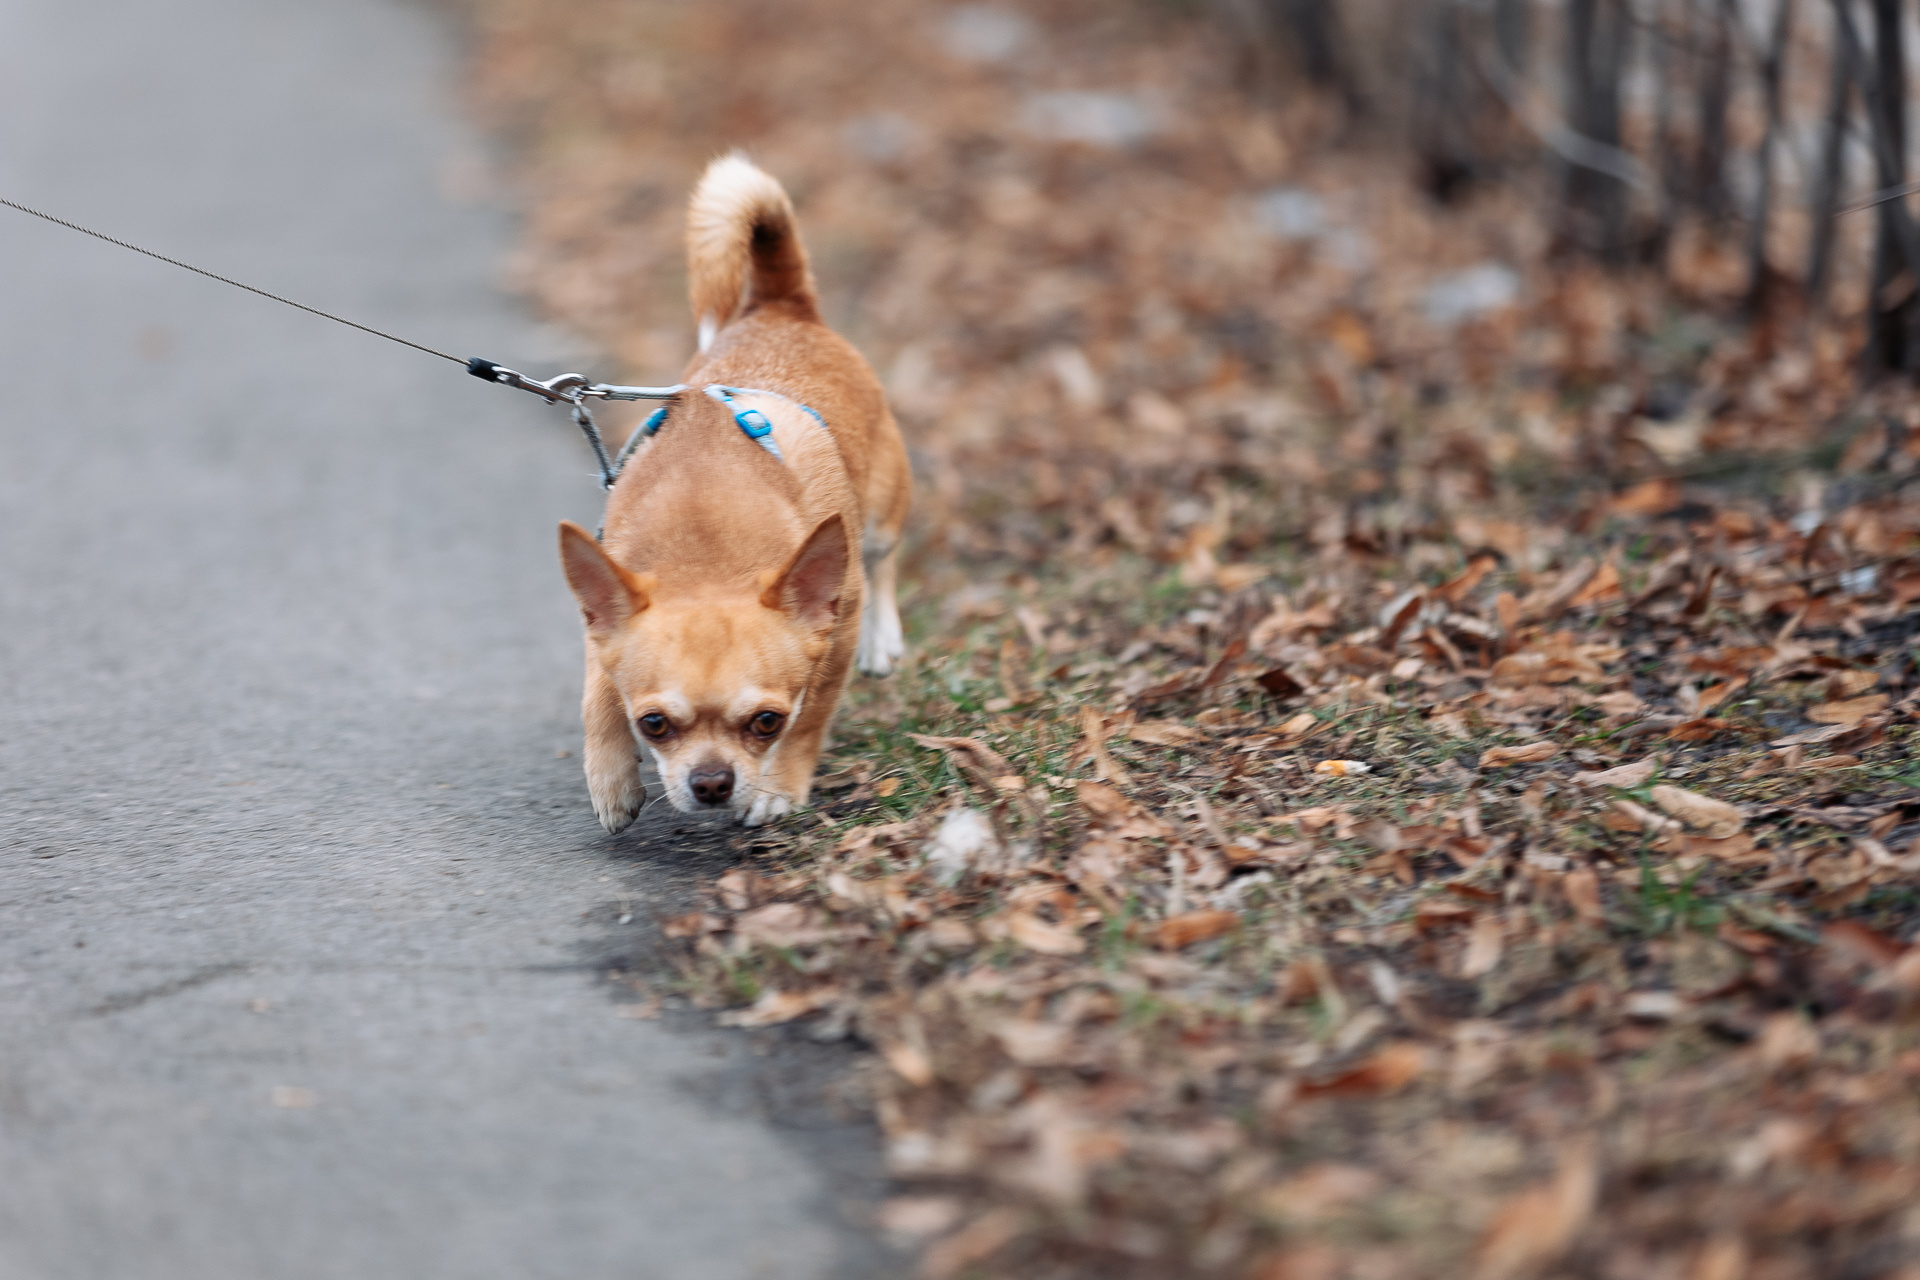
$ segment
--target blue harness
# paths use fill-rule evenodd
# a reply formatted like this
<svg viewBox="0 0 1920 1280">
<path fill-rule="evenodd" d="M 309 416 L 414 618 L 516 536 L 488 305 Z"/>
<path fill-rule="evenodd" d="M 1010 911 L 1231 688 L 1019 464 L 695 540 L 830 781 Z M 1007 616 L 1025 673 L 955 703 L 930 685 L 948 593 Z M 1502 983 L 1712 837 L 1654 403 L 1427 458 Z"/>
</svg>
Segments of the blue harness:
<svg viewBox="0 0 1920 1280">
<path fill-rule="evenodd" d="M 737 395 L 767 395 L 786 400 L 814 419 L 820 429 L 827 430 L 824 418 L 811 407 L 779 393 L 766 390 L 711 384 L 704 388 L 705 394 L 728 408 L 740 430 L 749 438 L 769 452 L 776 460 L 784 461 L 783 455 L 772 434 L 772 424 L 760 410 L 737 404 L 733 397 Z M 637 438 L 650 438 L 656 434 L 667 418 L 669 409 L 662 406 L 649 415 L 640 426 Z"/>
</svg>

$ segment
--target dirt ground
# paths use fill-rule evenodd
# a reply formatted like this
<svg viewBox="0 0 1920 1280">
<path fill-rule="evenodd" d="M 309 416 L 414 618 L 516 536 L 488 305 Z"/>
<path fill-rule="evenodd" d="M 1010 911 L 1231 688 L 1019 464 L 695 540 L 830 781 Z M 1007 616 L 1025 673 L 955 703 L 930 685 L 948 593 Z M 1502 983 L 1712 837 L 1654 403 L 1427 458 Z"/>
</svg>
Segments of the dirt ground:
<svg viewBox="0 0 1920 1280">
<path fill-rule="evenodd" d="M 1611 274 L 1552 251 L 1538 176 L 1434 204 L 1401 153 L 1310 94 L 1248 91 L 1223 31 L 1197 10 L 1056 0 L 1021 7 L 476 0 L 475 103 L 509 144 L 528 222 L 517 281 L 547 314 L 600 344 L 633 380 L 670 381 L 691 350 L 680 245 L 682 200 L 706 159 L 741 145 L 793 191 L 831 319 L 880 369 L 911 445 L 918 485 L 905 578 L 911 659 L 895 678 L 855 685 L 811 812 L 740 841 L 749 858 L 665 928 L 680 974 L 636 997 L 715 1010 L 720 1023 L 855 1041 L 896 1188 L 873 1225 L 918 1253 L 923 1276 L 1567 1277 L 1920 1277 L 1920 770 L 1911 758 L 1920 620 L 1920 405 L 1909 388 L 1861 385 L 1855 277 L 1818 323 L 1784 305 L 1743 326 L 1737 233 L 1687 225 L 1657 265 Z"/>
</svg>

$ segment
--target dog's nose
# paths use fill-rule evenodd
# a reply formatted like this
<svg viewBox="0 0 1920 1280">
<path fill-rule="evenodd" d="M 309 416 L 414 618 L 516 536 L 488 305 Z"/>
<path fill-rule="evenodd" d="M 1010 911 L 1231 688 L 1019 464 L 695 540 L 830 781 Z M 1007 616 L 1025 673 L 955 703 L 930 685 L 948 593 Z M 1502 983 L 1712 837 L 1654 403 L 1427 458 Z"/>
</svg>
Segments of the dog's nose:
<svg viewBox="0 0 1920 1280">
<path fill-rule="evenodd" d="M 719 805 L 727 802 L 732 793 L 735 777 L 732 766 L 724 764 L 698 766 L 691 773 L 689 779 L 691 790 L 696 800 L 703 805 Z"/>
</svg>

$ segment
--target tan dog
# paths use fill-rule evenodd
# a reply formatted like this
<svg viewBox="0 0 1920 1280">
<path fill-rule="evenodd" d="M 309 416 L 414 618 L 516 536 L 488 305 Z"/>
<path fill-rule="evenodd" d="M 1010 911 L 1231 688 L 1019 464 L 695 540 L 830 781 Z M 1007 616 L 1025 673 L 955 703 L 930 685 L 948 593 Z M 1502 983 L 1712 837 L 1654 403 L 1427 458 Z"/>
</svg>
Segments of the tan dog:
<svg viewBox="0 0 1920 1280">
<path fill-rule="evenodd" d="M 610 494 L 602 542 L 572 523 L 561 524 L 561 558 L 586 623 L 585 770 L 596 814 L 611 833 L 629 825 L 645 799 L 635 742 L 651 752 L 673 806 L 685 812 L 731 808 L 749 826 L 781 817 L 808 798 L 825 732 L 854 660 L 868 674 L 885 675 L 904 649 L 895 600 L 895 547 L 911 496 L 904 446 L 871 367 L 822 321 L 790 201 L 775 180 L 736 154 L 709 166 L 690 200 L 688 240 L 690 289 L 702 347 L 656 434 L 633 455 Z M 779 459 L 744 429 L 770 424 Z M 714 384 L 728 389 L 731 406 L 704 390 Z"/>
</svg>

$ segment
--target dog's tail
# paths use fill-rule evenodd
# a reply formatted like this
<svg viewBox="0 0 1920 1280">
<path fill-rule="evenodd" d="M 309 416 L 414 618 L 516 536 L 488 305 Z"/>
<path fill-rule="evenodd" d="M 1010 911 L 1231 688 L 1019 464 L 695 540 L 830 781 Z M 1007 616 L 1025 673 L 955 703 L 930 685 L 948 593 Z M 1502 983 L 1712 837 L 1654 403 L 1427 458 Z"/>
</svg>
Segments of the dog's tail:
<svg viewBox="0 0 1920 1280">
<path fill-rule="evenodd" d="M 801 302 L 811 311 L 817 299 L 791 202 L 779 183 L 737 151 L 716 159 L 708 167 L 691 197 L 688 219 L 688 259 L 691 303 L 699 328 L 701 350 L 708 348 L 714 335 L 734 314 L 758 303 L 782 300 Z"/>
</svg>

